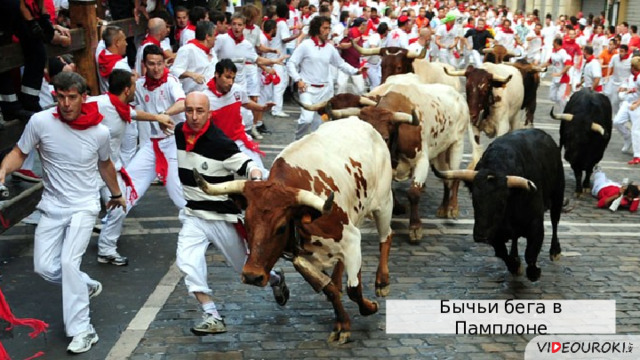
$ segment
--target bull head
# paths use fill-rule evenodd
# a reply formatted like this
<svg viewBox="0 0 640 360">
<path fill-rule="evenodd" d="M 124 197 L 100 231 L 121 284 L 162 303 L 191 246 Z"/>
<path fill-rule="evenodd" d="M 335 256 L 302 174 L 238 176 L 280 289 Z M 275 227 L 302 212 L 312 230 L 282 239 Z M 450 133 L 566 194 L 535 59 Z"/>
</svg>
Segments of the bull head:
<svg viewBox="0 0 640 360">
<path fill-rule="evenodd" d="M 438 171 L 435 167 L 431 166 L 436 176 L 443 179 L 452 180 L 460 180 L 469 183 L 473 182 L 479 171 L 473 170 L 460 170 Z M 506 176 L 507 188 L 521 188 L 533 192 L 537 191 L 537 188 L 533 182 L 523 177 L 517 176 L 510 175 Z"/>
<path fill-rule="evenodd" d="M 550 116 L 552 119 L 566 121 L 572 121 L 575 115 L 568 113 L 554 114 L 553 110 L 553 106 L 550 112 Z M 603 136 L 605 136 L 606 132 L 606 131 L 603 126 L 594 122 L 593 121 L 590 127 L 591 131 L 597 132 L 598 133 Z"/>
</svg>

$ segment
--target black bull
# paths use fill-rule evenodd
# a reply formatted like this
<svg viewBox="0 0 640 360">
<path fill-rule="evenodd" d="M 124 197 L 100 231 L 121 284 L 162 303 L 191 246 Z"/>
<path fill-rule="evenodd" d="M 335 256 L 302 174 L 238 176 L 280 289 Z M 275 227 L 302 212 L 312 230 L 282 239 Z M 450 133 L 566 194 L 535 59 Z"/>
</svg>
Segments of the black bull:
<svg viewBox="0 0 640 360">
<path fill-rule="evenodd" d="M 463 180 L 471 191 L 475 217 L 473 234 L 475 242 L 486 242 L 493 246 L 496 256 L 502 259 L 511 273 L 521 274 L 517 243 L 518 238 L 523 237 L 527 239 L 525 258 L 527 264 L 526 275 L 532 281 L 538 280 L 541 272 L 536 263 L 544 238 L 544 212 L 550 208 L 552 227 L 552 236 L 550 252 L 551 261 L 559 258 L 561 250 L 557 234 L 557 228 L 562 208 L 564 188 L 565 184 L 560 149 L 551 137 L 543 131 L 535 129 L 524 129 L 511 132 L 497 139 L 489 146 L 476 166 L 475 170 L 458 170 L 443 172 L 434 171 L 438 177 Z M 511 252 L 507 252 L 506 242 L 512 240 Z"/>
<path fill-rule="evenodd" d="M 576 184 L 575 190 L 576 196 L 584 192 L 590 192 L 590 179 L 594 166 L 602 159 L 605 150 L 610 140 L 612 127 L 612 109 L 609 99 L 604 95 L 588 89 L 584 89 L 573 94 L 565 107 L 564 114 L 554 115 L 552 110 L 551 117 L 562 121 L 560 127 L 560 146 L 565 148 L 564 158 L 571 166 L 574 173 Z M 582 178 L 582 172 L 586 173 L 583 182 Z"/>
</svg>

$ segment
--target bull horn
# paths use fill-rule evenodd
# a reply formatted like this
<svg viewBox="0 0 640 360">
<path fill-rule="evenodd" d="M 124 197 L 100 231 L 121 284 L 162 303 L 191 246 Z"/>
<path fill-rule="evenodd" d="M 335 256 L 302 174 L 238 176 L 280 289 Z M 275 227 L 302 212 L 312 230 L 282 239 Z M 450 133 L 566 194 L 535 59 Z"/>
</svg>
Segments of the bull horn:
<svg viewBox="0 0 640 360">
<path fill-rule="evenodd" d="M 494 52 L 493 48 L 485 48 L 481 51 L 485 54 L 494 53 Z"/>
<path fill-rule="evenodd" d="M 427 47 L 425 45 L 420 53 L 410 52 L 407 53 L 407 58 L 412 59 L 424 59 L 426 56 L 427 51 Z"/>
<path fill-rule="evenodd" d="M 413 122 L 413 115 L 402 112 L 393 112 L 392 119 L 393 122 L 399 122 L 412 124 Z"/>
<path fill-rule="evenodd" d="M 554 114 L 553 110 L 553 106 L 550 113 L 551 118 L 557 120 L 570 121 L 572 120 L 574 115 L 573 114 L 565 113 L 558 114 Z"/>
<path fill-rule="evenodd" d="M 537 188 L 533 182 L 523 177 L 517 176 L 506 176 L 507 180 L 507 187 L 512 188 L 522 188 L 533 192 L 537 191 Z"/>
<path fill-rule="evenodd" d="M 380 54 L 381 49 L 380 47 L 374 48 L 364 48 L 360 47 L 357 43 L 352 41 L 352 44 L 354 47 L 360 54 L 365 56 L 378 55 Z"/>
<path fill-rule="evenodd" d="M 300 205 L 305 205 L 313 208 L 319 211 L 324 214 L 326 214 L 330 212 L 332 208 L 334 200 L 334 195 L 333 191 L 325 201 L 317 195 L 309 191 L 305 190 L 299 189 L 296 198 L 296 203 Z"/>
<path fill-rule="evenodd" d="M 533 66 L 532 69 L 538 72 L 546 72 L 547 70 L 547 66 L 540 67 L 538 66 Z"/>
<path fill-rule="evenodd" d="M 498 82 L 502 83 L 506 83 L 510 81 L 512 77 L 512 75 L 509 75 L 509 76 L 505 78 L 505 77 L 493 74 L 492 76 L 492 80 Z"/>
<path fill-rule="evenodd" d="M 512 51 L 507 51 L 506 55 L 513 56 L 518 56 L 519 54 Z"/>
<path fill-rule="evenodd" d="M 604 128 L 599 124 L 596 123 L 592 123 L 591 126 L 591 130 L 595 132 L 599 133 L 603 136 L 604 136 L 606 132 Z"/>
<path fill-rule="evenodd" d="M 364 96 L 360 96 L 360 105 L 367 106 L 376 106 L 377 104 L 377 102 L 369 98 Z"/>
<path fill-rule="evenodd" d="M 461 180 L 467 182 L 472 182 L 477 174 L 477 171 L 468 169 L 464 170 L 457 170 L 439 171 L 433 166 L 431 166 L 432 170 L 433 170 L 435 175 L 439 178 L 451 180 Z"/>
<path fill-rule="evenodd" d="M 296 103 L 305 109 L 309 111 L 318 111 L 324 109 L 329 101 L 329 100 L 314 104 L 308 104 L 304 103 L 298 99 L 295 95 L 291 97 Z"/>
<path fill-rule="evenodd" d="M 213 185 L 207 182 L 197 170 L 195 167 L 193 170 L 193 174 L 197 184 L 204 192 L 210 195 L 223 195 L 243 192 L 246 180 L 237 180 L 229 181 Z"/>
<path fill-rule="evenodd" d="M 450 71 L 446 68 L 448 67 L 445 67 L 443 68 L 445 73 L 450 76 L 465 76 L 466 71 L 464 70 L 458 70 Z"/>
<path fill-rule="evenodd" d="M 332 119 L 341 119 L 346 118 L 350 116 L 359 116 L 361 109 L 357 107 L 351 107 L 349 108 L 342 109 L 336 110 L 331 110 L 330 114 L 331 114 Z"/>
</svg>

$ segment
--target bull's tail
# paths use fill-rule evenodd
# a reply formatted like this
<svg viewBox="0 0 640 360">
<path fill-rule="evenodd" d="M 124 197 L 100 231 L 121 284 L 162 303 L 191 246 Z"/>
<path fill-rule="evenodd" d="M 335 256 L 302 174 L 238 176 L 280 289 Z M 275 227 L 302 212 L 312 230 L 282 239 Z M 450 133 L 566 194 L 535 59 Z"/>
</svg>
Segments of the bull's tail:
<svg viewBox="0 0 640 360">
<path fill-rule="evenodd" d="M 468 125 L 468 130 L 469 142 L 471 146 L 472 150 L 472 158 L 467 168 L 473 170 L 480 159 L 482 154 L 482 147 L 479 142 L 479 134 L 477 140 L 473 130 L 473 126 L 470 121 Z"/>
</svg>

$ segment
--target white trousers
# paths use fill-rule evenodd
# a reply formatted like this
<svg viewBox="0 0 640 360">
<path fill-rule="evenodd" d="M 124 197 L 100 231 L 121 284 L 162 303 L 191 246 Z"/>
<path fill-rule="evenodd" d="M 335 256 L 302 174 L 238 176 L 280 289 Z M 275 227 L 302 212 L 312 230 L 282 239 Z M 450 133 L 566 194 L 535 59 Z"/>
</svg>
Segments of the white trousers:
<svg viewBox="0 0 640 360">
<path fill-rule="evenodd" d="M 222 253 L 228 263 L 237 273 L 241 273 L 248 254 L 245 242 L 238 234 L 233 224 L 220 220 L 206 220 L 185 214 L 181 211 L 179 217 L 183 225 L 179 233 L 176 256 L 176 264 L 185 275 L 185 283 L 189 293 L 200 292 L 208 294 L 212 293 L 207 281 L 207 265 L 205 255 L 206 250 L 211 243 Z"/>
<path fill-rule="evenodd" d="M 351 93 L 356 95 L 360 95 L 364 94 L 365 90 L 365 86 L 364 79 L 362 75 L 350 75 L 339 70 L 338 74 L 337 85 L 338 83 L 337 93 Z"/>
<path fill-rule="evenodd" d="M 248 96 L 259 96 L 260 94 L 261 79 L 260 75 L 258 71 L 258 66 L 254 64 L 245 64 L 244 68 L 246 87 L 246 89 Z"/>
<path fill-rule="evenodd" d="M 471 50 L 470 56 L 471 58 L 471 64 L 478 68 L 482 65 L 483 61 L 483 55 L 482 55 L 476 50 Z"/>
<path fill-rule="evenodd" d="M 80 270 L 81 261 L 89 242 L 98 211 L 83 211 L 54 214 L 43 211 L 35 232 L 34 251 L 34 271 L 44 279 L 48 281 L 62 286 L 63 319 L 67 336 L 74 336 L 91 329 L 89 310 L 89 286 L 93 287 L 98 283 Z"/>
<path fill-rule="evenodd" d="M 126 125 L 124 134 L 122 139 L 120 153 L 120 158 L 122 162 L 122 166 L 126 168 L 130 163 L 134 156 L 137 150 L 138 140 L 138 128 L 137 121 L 132 120 L 132 122 Z"/>
<path fill-rule="evenodd" d="M 128 201 L 126 214 L 120 207 L 107 212 L 106 222 L 101 231 L 98 241 L 99 255 L 107 256 L 116 254 L 117 241 L 122 231 L 122 227 L 127 214 L 142 198 L 157 175 L 155 170 L 156 158 L 153 148 L 153 143 L 150 141 L 142 145 L 131 162 L 129 168 L 126 169 L 132 180 L 135 189 L 138 195 L 138 199 L 131 205 Z M 160 150 L 164 153 L 168 163 L 168 173 L 165 187 L 169 196 L 177 208 L 182 209 L 186 204 L 183 194 L 182 186 L 179 180 L 178 174 L 177 151 L 174 137 L 171 136 L 159 141 Z"/>
<path fill-rule="evenodd" d="M 439 52 L 438 57 L 440 62 L 452 65 L 453 67 L 457 69 L 458 67 L 458 61 L 453 54 L 453 50 L 449 49 L 440 49 Z"/>
<path fill-rule="evenodd" d="M 280 83 L 273 86 L 273 101 L 275 104 L 272 109 L 272 113 L 279 112 L 283 112 L 283 96 L 286 89 L 289 83 L 288 73 L 284 65 L 274 65 L 273 68 L 276 72 L 280 79 Z"/>
<path fill-rule="evenodd" d="M 369 64 L 367 74 L 369 78 L 370 84 L 370 90 L 371 90 L 380 85 L 381 81 L 381 64 L 374 64 L 376 65 Z"/>
<path fill-rule="evenodd" d="M 628 101 L 624 101 L 620 106 L 620 108 L 613 121 L 613 125 L 623 136 L 625 147 L 631 144 L 633 148 L 634 157 L 640 157 L 640 106 L 631 112 L 630 108 L 630 104 Z M 628 129 L 626 125 L 627 121 L 631 123 L 631 130 Z"/>
<path fill-rule="evenodd" d="M 315 131 L 319 127 L 322 122 L 321 116 L 316 111 L 309 111 L 301 107 L 301 111 L 295 136 L 296 140 L 301 138 L 309 132 Z M 315 87 L 308 84 L 307 85 L 306 91 L 299 94 L 300 101 L 307 104 L 313 104 L 330 99 L 333 95 L 333 88 L 328 84 L 322 87 Z"/>
<path fill-rule="evenodd" d="M 565 94 L 568 84 L 566 83 L 552 82 L 550 87 L 549 94 L 550 99 L 554 104 L 554 113 L 561 113 L 564 109 L 567 102 L 567 98 Z"/>
<path fill-rule="evenodd" d="M 611 103 L 612 107 L 612 115 L 615 117 L 618 112 L 620 108 L 621 102 L 618 90 L 622 84 L 616 82 L 612 80 L 612 77 L 609 78 L 605 85 L 603 90 L 604 94 L 608 97 Z"/>
</svg>

